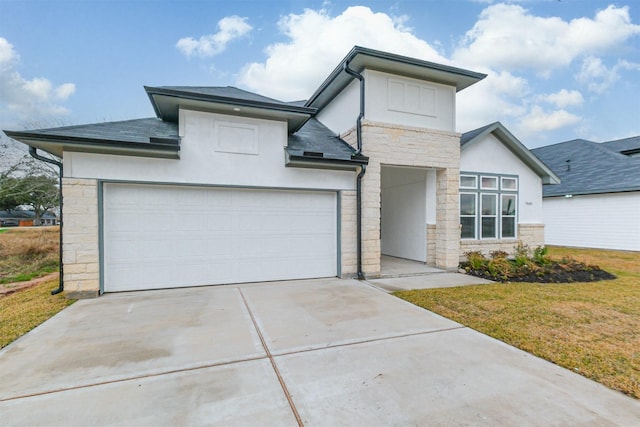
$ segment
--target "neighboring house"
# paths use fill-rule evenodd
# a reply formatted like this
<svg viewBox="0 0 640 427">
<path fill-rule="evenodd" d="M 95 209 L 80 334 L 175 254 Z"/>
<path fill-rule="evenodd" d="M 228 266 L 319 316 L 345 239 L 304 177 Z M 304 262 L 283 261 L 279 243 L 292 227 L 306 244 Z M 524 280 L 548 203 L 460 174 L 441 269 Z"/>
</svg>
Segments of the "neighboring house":
<svg viewBox="0 0 640 427">
<path fill-rule="evenodd" d="M 33 226 L 35 218 L 35 211 L 16 209 L 8 211 L 6 210 L 0 211 L 0 226 Z M 41 216 L 41 225 L 47 226 L 57 224 L 57 216 L 51 212 L 47 211 Z"/>
<path fill-rule="evenodd" d="M 559 184 L 559 178 L 500 123 L 497 122 L 466 133 L 461 136 L 460 191 L 461 252 L 472 251 L 481 251 L 487 253 L 496 249 L 511 253 L 516 245 L 521 242 L 533 248 L 544 245 L 544 226 L 542 208 L 542 192 L 543 184 Z"/>
<path fill-rule="evenodd" d="M 543 216 L 545 224 L 545 243 L 554 245 L 640 251 L 640 136 L 601 143 L 578 139 L 531 150 L 560 177 L 562 184 L 554 186 L 544 186 Z"/>
<path fill-rule="evenodd" d="M 102 292 L 319 277 L 379 277 L 382 254 L 426 262 L 444 269 L 457 269 L 460 253 L 459 191 L 460 177 L 460 135 L 455 130 L 455 93 L 485 78 L 484 74 L 355 46 L 307 102 L 283 102 L 231 87 L 145 87 L 157 117 L 32 131 L 6 132 L 10 137 L 63 158 L 64 231 L 63 244 L 65 291 L 71 297 L 90 297 Z M 517 227 L 515 239 L 524 236 L 523 223 L 540 219 L 527 211 L 529 182 L 550 175 L 526 154 L 526 150 L 500 126 L 492 131 L 496 138 L 515 155 L 504 158 L 517 164 L 490 169 L 505 187 L 516 185 L 516 220 L 501 219 Z M 462 153 L 480 145 L 501 153 L 492 135 L 484 135 L 485 141 L 468 141 Z M 488 171 L 469 159 L 462 170 L 481 179 Z"/>
</svg>

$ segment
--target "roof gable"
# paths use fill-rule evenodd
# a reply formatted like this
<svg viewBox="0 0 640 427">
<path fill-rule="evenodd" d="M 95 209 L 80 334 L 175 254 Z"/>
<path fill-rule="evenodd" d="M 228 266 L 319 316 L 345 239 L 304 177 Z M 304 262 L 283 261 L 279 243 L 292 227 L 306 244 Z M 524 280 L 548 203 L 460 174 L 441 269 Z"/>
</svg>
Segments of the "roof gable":
<svg viewBox="0 0 640 427">
<path fill-rule="evenodd" d="M 453 86 L 459 91 L 485 78 L 487 75 L 463 69 L 372 49 L 355 46 L 340 63 L 310 98 L 305 105 L 320 110 L 325 106 L 336 96 L 355 78 L 345 71 L 346 67 L 361 73 L 365 68 L 432 82 Z"/>
<path fill-rule="evenodd" d="M 151 87 L 145 86 L 145 89 L 158 118 L 167 121 L 177 122 L 180 108 L 194 109 L 235 115 L 286 121 L 290 132 L 297 130 L 316 112 L 315 108 L 306 107 L 294 102 L 285 102 L 233 87 L 207 87 L 173 86 Z"/>
<path fill-rule="evenodd" d="M 560 183 L 560 178 L 546 165 L 529 150 L 512 134 L 499 122 L 496 122 L 462 134 L 460 139 L 461 151 L 476 143 L 485 139 L 490 133 L 505 146 L 518 158 L 542 179 L 543 184 L 556 184 Z"/>
</svg>

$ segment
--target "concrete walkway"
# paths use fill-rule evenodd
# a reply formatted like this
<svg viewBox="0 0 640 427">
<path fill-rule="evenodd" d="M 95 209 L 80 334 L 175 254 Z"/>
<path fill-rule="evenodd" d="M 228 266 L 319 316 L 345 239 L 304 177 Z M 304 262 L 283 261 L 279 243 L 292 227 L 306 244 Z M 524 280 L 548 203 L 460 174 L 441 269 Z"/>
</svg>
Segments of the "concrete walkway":
<svg viewBox="0 0 640 427">
<path fill-rule="evenodd" d="M 349 280 L 329 279 L 112 294 L 93 300 L 79 301 L 0 352 L 0 426 L 52 425 L 219 426 L 274 425 L 348 426 L 401 425 L 532 425 L 635 426 L 640 419 L 640 402 L 474 331 L 382 292 L 366 283 Z"/>
</svg>

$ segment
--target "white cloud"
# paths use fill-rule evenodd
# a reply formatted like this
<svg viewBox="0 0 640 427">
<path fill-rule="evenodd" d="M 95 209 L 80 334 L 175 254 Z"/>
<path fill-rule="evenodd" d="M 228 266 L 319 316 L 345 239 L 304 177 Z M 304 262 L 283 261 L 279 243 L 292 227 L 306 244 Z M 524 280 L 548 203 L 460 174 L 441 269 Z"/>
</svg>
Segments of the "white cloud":
<svg viewBox="0 0 640 427">
<path fill-rule="evenodd" d="M 354 45 L 383 50 L 441 63 L 451 63 L 425 41 L 414 36 L 406 25 L 406 17 L 396 18 L 383 13 L 375 13 L 367 7 L 357 6 L 348 8 L 339 15 L 332 18 L 326 10 L 317 10 L 306 9 L 302 14 L 290 14 L 280 19 L 279 24 L 281 32 L 289 38 L 287 42 L 272 44 L 265 49 L 268 56 L 265 62 L 248 63 L 241 71 L 238 77 L 238 83 L 249 89 L 265 95 L 284 100 L 307 99 L 332 70 Z"/>
<path fill-rule="evenodd" d="M 583 104 L 584 100 L 583 96 L 579 91 L 575 90 L 570 91 L 563 89 L 558 92 L 539 96 L 541 100 L 553 104 L 559 108 L 564 108 L 570 106 L 578 106 Z"/>
<path fill-rule="evenodd" d="M 68 99 L 75 91 L 75 85 L 71 83 L 66 83 L 55 87 L 48 79 L 40 77 L 29 79 L 24 78 L 17 70 L 19 56 L 10 42 L 0 36 L 0 113 L 5 114 L 4 123 L 15 126 L 19 123 L 10 123 L 17 121 L 32 120 L 40 116 L 56 116 L 68 114 L 68 110 L 57 103 Z"/>
<path fill-rule="evenodd" d="M 489 69 L 480 69 L 488 75 L 484 80 L 458 93 L 456 102 L 457 112 L 457 127 L 462 131 L 468 131 L 485 125 L 492 122 L 499 121 L 505 122 L 515 120 L 525 114 L 527 110 L 524 100 L 530 95 L 531 89 L 527 80 L 505 71 L 498 73 Z"/>
<path fill-rule="evenodd" d="M 640 64 L 622 60 L 610 68 L 606 66 L 600 58 L 589 56 L 584 59 L 580 70 L 575 76 L 577 81 L 587 86 L 589 91 L 599 94 L 606 92 L 608 88 L 612 86 L 620 77 L 619 71 L 624 70 L 629 70 L 640 71 Z"/>
<path fill-rule="evenodd" d="M 525 133 L 532 133 L 546 131 L 551 131 L 578 123 L 582 119 L 579 117 L 562 109 L 553 111 L 548 113 L 538 106 L 534 106 L 528 114 L 521 119 L 519 126 Z"/>
<path fill-rule="evenodd" d="M 218 32 L 214 34 L 203 35 L 197 40 L 191 37 L 182 38 L 176 43 L 176 47 L 185 55 L 188 57 L 195 55 L 202 57 L 209 57 L 217 55 L 225 50 L 229 42 L 235 39 L 240 38 L 246 35 L 252 30 L 252 26 L 247 23 L 248 18 L 235 15 L 223 18 L 217 23 Z"/>
<path fill-rule="evenodd" d="M 453 59 L 464 66 L 487 66 L 504 70 L 515 70 L 532 69 L 544 76 L 549 76 L 553 70 L 566 66 L 579 57 L 585 55 L 592 55 L 617 48 L 631 37 L 640 33 L 640 25 L 631 24 L 628 7 L 618 7 L 611 5 L 605 9 L 597 12 L 594 18 L 582 18 L 565 21 L 557 17 L 541 17 L 535 16 L 522 6 L 510 4 L 497 4 L 488 7 L 482 11 L 479 19 L 471 30 L 467 32 L 459 48 L 453 53 Z"/>
</svg>

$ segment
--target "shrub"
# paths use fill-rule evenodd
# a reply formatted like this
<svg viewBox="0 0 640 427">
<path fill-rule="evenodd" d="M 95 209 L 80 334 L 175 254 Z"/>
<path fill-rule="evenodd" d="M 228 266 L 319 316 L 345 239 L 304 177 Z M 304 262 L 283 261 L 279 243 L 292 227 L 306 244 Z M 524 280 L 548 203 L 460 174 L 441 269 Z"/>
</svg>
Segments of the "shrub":
<svg viewBox="0 0 640 427">
<path fill-rule="evenodd" d="M 500 250 L 490 251 L 490 255 L 492 259 L 505 259 L 507 258 L 509 254 L 507 252 Z"/>
<path fill-rule="evenodd" d="M 548 248 L 545 246 L 539 246 L 534 249 L 533 254 L 533 258 L 535 262 L 539 265 L 544 265 L 549 263 L 550 261 L 548 254 Z"/>
<path fill-rule="evenodd" d="M 473 270 L 479 270 L 484 269 L 488 261 L 486 257 L 479 251 L 469 251 L 464 253 L 464 255 L 467 259 L 468 267 Z"/>
<path fill-rule="evenodd" d="M 496 278 L 503 280 L 507 280 L 512 272 L 513 270 L 512 263 L 505 257 L 494 257 L 488 262 L 487 269 L 490 275 Z"/>
</svg>

